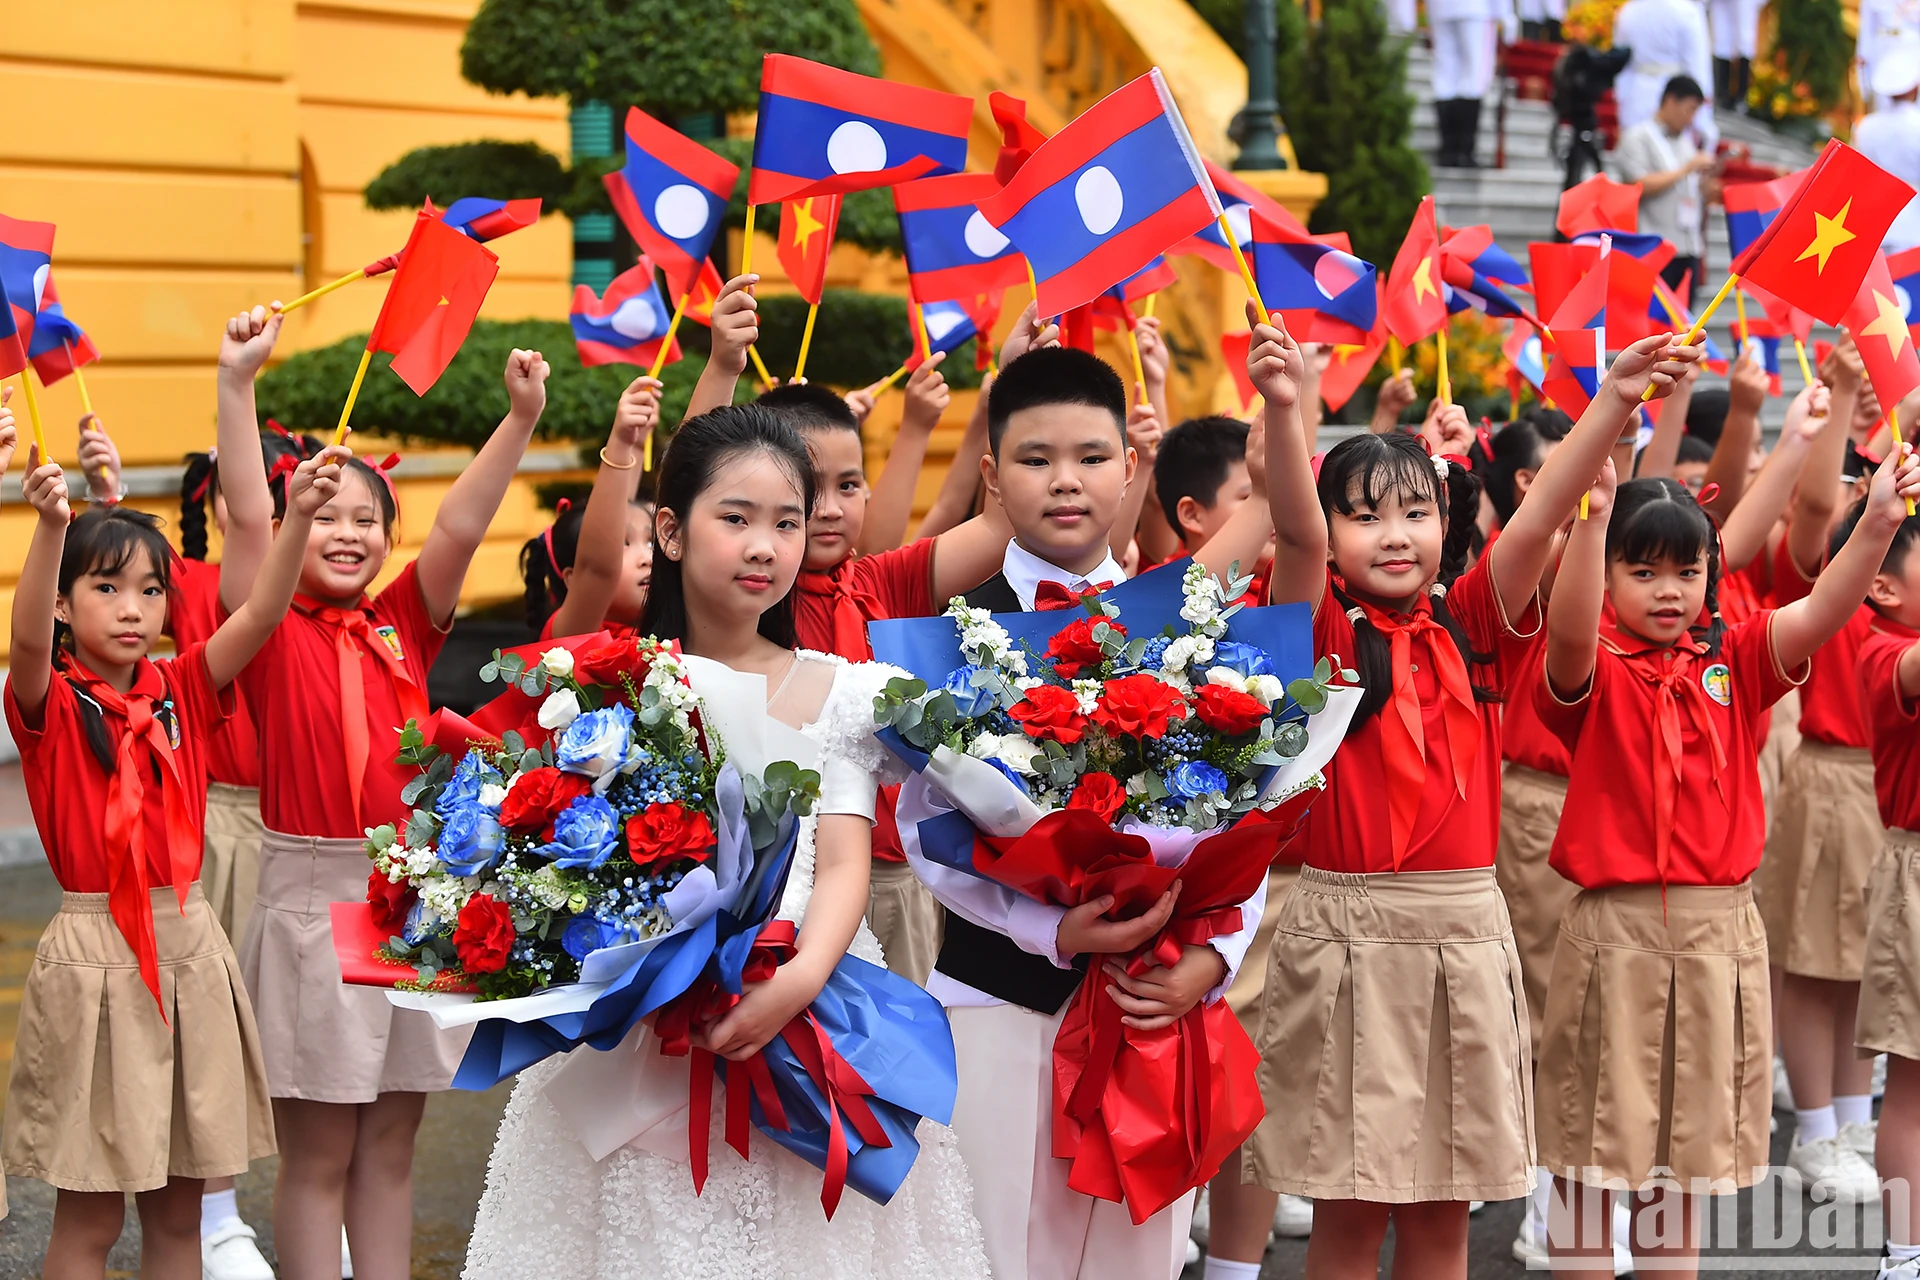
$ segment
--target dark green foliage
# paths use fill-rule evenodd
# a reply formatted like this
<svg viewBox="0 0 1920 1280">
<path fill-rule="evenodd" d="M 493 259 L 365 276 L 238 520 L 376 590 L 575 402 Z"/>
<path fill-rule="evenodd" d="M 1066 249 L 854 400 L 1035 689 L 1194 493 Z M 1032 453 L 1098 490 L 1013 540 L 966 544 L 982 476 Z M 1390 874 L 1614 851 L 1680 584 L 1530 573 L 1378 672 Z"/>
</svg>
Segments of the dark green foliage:
<svg viewBox="0 0 1920 1280">
<path fill-rule="evenodd" d="M 809 353 L 806 374 L 809 381 L 845 388 L 863 387 L 884 378 L 901 365 L 912 351 L 906 301 L 903 297 L 830 289 L 825 290 Z M 796 293 L 763 298 L 760 303 L 761 333 L 758 349 L 774 377 L 790 376 L 796 362 L 808 305 Z M 974 368 L 974 344 L 970 341 L 949 354 L 940 367 L 951 386 L 978 387 L 981 378 Z"/>
<path fill-rule="evenodd" d="M 1297 0 L 1275 0 L 1275 50 L 1277 94 L 1283 123 L 1291 125 L 1302 91 L 1300 62 L 1307 37 L 1307 26 L 1304 8 Z M 1188 0 L 1191 5 L 1238 57 L 1245 58 L 1245 0 Z M 1296 137 L 1294 144 L 1297 154 L 1301 144 Z"/>
<path fill-rule="evenodd" d="M 462 48 L 462 76 L 498 94 L 523 91 L 532 96 L 638 105 L 663 120 L 686 114 L 750 110 L 756 103 L 763 52 L 785 52 L 865 74 L 879 74 L 879 58 L 851 0 L 727 0 L 717 4 L 682 0 L 485 0 L 469 25 Z"/>
<path fill-rule="evenodd" d="M 443 208 L 456 199 L 471 195 L 504 200 L 537 197 L 551 208 L 571 192 L 573 180 L 562 160 L 535 143 L 484 140 L 461 144 L 418 148 L 385 169 L 365 189 L 366 204 L 373 209 L 419 208 L 427 197 Z"/>
<path fill-rule="evenodd" d="M 1781 69 L 1790 94 L 1802 84 L 1823 113 L 1838 105 L 1846 88 L 1853 43 L 1844 30 L 1840 0 L 1777 0 L 1774 7 L 1778 22 L 1773 57 L 1777 68 L 1783 54 L 1786 65 Z M 1771 105 L 1763 100 L 1762 108 Z"/>
</svg>

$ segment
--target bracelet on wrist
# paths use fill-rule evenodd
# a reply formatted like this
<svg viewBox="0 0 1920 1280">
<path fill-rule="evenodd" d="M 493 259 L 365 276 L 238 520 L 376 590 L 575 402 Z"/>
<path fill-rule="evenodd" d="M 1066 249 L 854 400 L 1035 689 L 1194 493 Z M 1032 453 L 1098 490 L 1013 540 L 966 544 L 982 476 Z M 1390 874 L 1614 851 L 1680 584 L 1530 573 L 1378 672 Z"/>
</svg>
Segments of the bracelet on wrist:
<svg viewBox="0 0 1920 1280">
<path fill-rule="evenodd" d="M 616 462 L 608 456 L 606 448 L 603 446 L 599 453 L 600 460 L 604 465 L 617 470 L 630 470 L 639 465 L 639 458 L 633 458 L 624 464 Z"/>
</svg>

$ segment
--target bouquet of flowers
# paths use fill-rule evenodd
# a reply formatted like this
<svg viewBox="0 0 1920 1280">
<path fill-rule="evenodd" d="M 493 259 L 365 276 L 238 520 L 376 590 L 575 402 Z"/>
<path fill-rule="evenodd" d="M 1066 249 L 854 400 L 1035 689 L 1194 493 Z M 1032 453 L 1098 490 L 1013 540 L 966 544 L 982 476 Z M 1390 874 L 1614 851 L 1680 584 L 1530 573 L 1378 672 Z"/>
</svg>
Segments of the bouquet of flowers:
<svg viewBox="0 0 1920 1280">
<path fill-rule="evenodd" d="M 423 770 L 403 791 L 411 819 L 366 833 L 371 869 L 366 902 L 334 904 L 334 935 L 345 981 L 388 987 L 393 1003 L 430 1012 L 440 1026 L 476 1026 L 454 1084 L 481 1090 L 548 1056 L 584 1044 L 610 1051 L 649 1018 L 654 1064 L 647 1088 L 704 1117 L 718 1064 L 695 1046 L 697 1035 L 795 952 L 793 923 L 776 919 L 803 818 L 818 797 L 819 773 L 769 756 L 763 690 L 737 687 L 758 682 L 647 637 L 600 635 L 537 650 L 496 653 L 481 675 L 510 689 L 470 721 L 444 711 L 402 731 L 400 761 Z M 952 1045 L 941 1010 L 923 990 L 848 956 L 819 998 L 731 1079 L 726 1136 L 745 1156 L 749 1122 L 829 1173 L 823 1196 L 830 1215 L 846 1182 L 884 1202 L 911 1166 L 920 1115 L 951 1116 Z M 703 1119 L 678 1143 L 703 1185 L 709 1127 Z M 913 1065 L 912 1080 L 872 1079 Z M 659 1055 L 691 1061 L 667 1070 Z"/>
<path fill-rule="evenodd" d="M 1304 605 L 1248 609 L 1229 603 L 1247 590 L 1244 580 L 1223 585 L 1198 565 L 1167 566 L 1064 611 L 992 616 L 956 600 L 943 618 L 872 626 L 876 655 L 912 671 L 875 701 L 880 735 L 918 775 L 903 787 L 897 816 L 909 854 L 1065 908 L 1111 893 L 1120 918 L 1145 912 L 1178 878 L 1183 886 L 1172 921 L 1124 964 L 1134 973 L 1179 959 L 1182 949 L 1243 928 L 1242 909 L 1299 825 L 1358 699 L 1357 689 L 1332 687 L 1333 663 L 1312 661 L 1310 619 Z M 1068 1183 L 1085 1194 L 1125 1202 L 1137 1223 L 1208 1180 L 1264 1113 L 1254 1080 L 1257 1053 L 1229 1009 L 1204 1003 L 1163 1031 L 1125 1028 L 1102 967 L 1094 963 L 1067 1010 L 1055 1044 L 1054 1155 L 1073 1161 Z"/>
</svg>

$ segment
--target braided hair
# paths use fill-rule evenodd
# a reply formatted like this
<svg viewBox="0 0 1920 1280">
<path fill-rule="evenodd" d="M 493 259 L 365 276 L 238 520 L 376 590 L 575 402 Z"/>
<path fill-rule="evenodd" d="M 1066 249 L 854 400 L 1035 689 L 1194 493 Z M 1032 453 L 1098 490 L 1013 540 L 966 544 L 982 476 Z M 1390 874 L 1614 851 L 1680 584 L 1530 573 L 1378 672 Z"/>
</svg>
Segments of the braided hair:
<svg viewBox="0 0 1920 1280">
<path fill-rule="evenodd" d="M 537 633 L 543 630 L 547 621 L 566 600 L 568 589 L 563 573 L 574 565 L 586 507 L 563 497 L 556 503 L 556 518 L 542 533 L 524 543 L 518 560 L 524 584 L 525 615 L 528 625 Z"/>
<path fill-rule="evenodd" d="M 1476 652 L 1458 619 L 1448 610 L 1445 592 L 1467 568 L 1476 532 L 1481 485 L 1470 470 L 1453 462 L 1446 465 L 1444 481 L 1419 438 L 1401 433 L 1357 435 L 1336 445 L 1323 460 L 1316 487 L 1323 513 L 1351 515 L 1362 508 L 1377 508 L 1396 492 L 1408 501 L 1434 502 L 1445 514 L 1445 530 L 1438 575 L 1432 590 L 1432 615 L 1445 627 L 1469 668 L 1493 661 L 1491 656 Z M 1356 651 L 1352 659 L 1365 689 L 1353 721 L 1357 726 L 1381 711 L 1394 688 L 1390 644 L 1337 579 L 1329 586 L 1336 604 L 1353 620 Z M 1500 702 L 1497 691 L 1474 684 L 1476 701 Z"/>
</svg>

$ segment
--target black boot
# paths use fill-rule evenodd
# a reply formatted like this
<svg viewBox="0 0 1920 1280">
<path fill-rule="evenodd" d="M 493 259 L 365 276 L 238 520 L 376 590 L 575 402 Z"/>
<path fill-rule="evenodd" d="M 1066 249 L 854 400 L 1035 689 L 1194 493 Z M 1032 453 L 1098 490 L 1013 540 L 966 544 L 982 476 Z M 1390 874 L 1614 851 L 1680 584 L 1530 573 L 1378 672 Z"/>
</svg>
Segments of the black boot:
<svg viewBox="0 0 1920 1280">
<path fill-rule="evenodd" d="M 1714 91 L 1715 101 L 1719 103 L 1731 103 L 1730 93 L 1733 76 L 1732 62 L 1727 59 L 1717 57 L 1713 59 Z"/>
<path fill-rule="evenodd" d="M 1453 167 L 1454 162 L 1455 114 L 1453 110 L 1453 99 L 1435 99 L 1433 106 L 1438 137 L 1438 144 L 1434 163 L 1441 168 Z"/>
<path fill-rule="evenodd" d="M 1450 99 L 1435 103 L 1440 123 L 1440 145 L 1439 162 L 1442 167 L 1451 168 L 1467 167 L 1470 163 L 1470 157 L 1466 155 L 1462 144 L 1463 108 L 1467 100 L 1459 99 Z"/>
<path fill-rule="evenodd" d="M 1475 169 L 1480 167 L 1476 154 L 1478 125 L 1483 101 L 1477 98 L 1458 100 L 1459 118 L 1457 139 L 1458 155 L 1457 163 L 1459 167 Z"/>
<path fill-rule="evenodd" d="M 1743 57 L 1733 62 L 1730 74 L 1730 93 L 1724 104 L 1731 110 L 1744 110 L 1751 82 L 1751 61 Z"/>
</svg>

